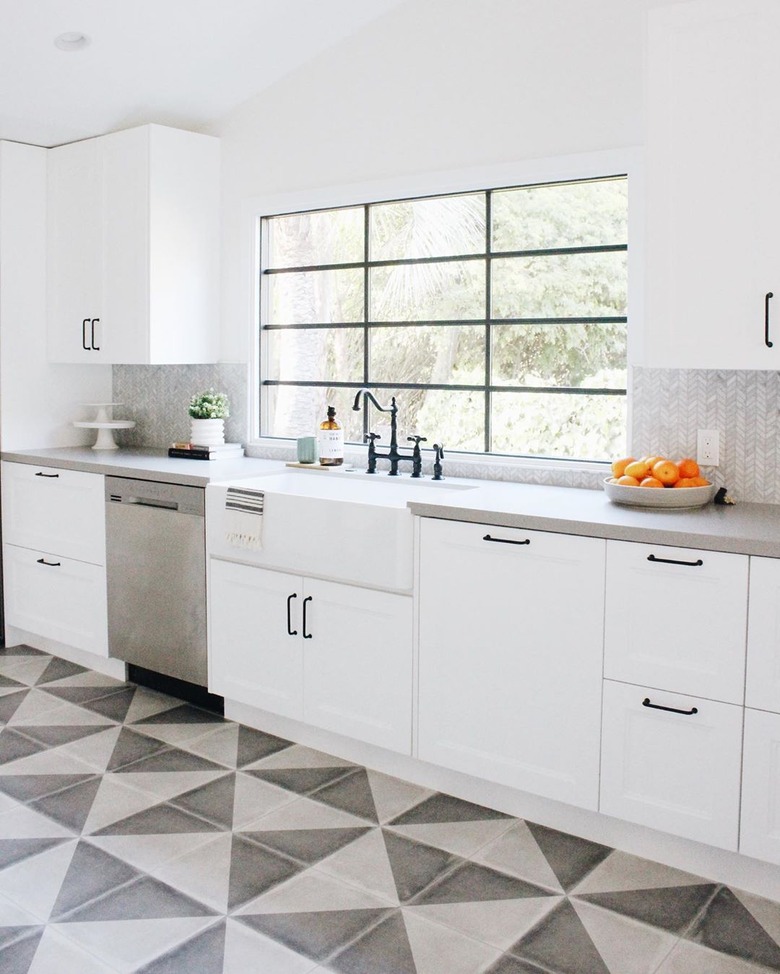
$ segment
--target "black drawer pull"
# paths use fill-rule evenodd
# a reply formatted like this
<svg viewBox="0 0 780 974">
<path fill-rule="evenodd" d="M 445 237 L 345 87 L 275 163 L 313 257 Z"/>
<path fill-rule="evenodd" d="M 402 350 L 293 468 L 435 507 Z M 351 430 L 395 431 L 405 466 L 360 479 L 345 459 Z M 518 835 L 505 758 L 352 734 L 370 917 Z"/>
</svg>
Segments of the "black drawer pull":
<svg viewBox="0 0 780 974">
<path fill-rule="evenodd" d="M 657 563 L 671 564 L 692 567 L 698 567 L 703 566 L 703 559 L 698 559 L 695 561 L 687 561 L 661 558 L 657 557 L 651 553 L 646 560 Z"/>
<path fill-rule="evenodd" d="M 307 625 L 307 604 L 313 600 L 313 597 L 307 596 L 303 602 L 303 639 L 309 639 L 313 638 L 311 633 L 307 633 L 306 629 Z"/>
<path fill-rule="evenodd" d="M 87 331 L 86 333 L 87 326 L 90 321 L 89 317 L 82 320 L 82 346 L 84 350 L 89 351 L 90 347 L 87 343 Z"/>
<path fill-rule="evenodd" d="M 643 706 L 649 708 L 678 714 L 688 716 L 698 714 L 698 708 L 694 707 L 689 710 L 683 710 L 651 703 L 650 698 L 645 698 L 642 703 Z"/>
<path fill-rule="evenodd" d="M 767 292 L 765 296 L 765 343 L 766 347 L 771 348 L 773 347 L 773 343 L 770 339 L 770 318 L 769 303 L 773 296 L 773 292 Z"/>
<path fill-rule="evenodd" d="M 35 476 L 40 477 L 55 479 L 59 478 L 60 474 L 50 474 L 44 473 L 39 471 L 35 473 Z"/>
<path fill-rule="evenodd" d="M 49 567 L 61 567 L 61 563 L 57 562 L 57 563 L 48 562 L 43 558 L 39 558 L 36 563 L 40 564 L 45 565 Z"/>
<path fill-rule="evenodd" d="M 521 541 L 511 539 L 493 538 L 490 534 L 486 534 L 483 538 L 484 541 L 507 544 L 518 545 L 530 545 L 530 539 L 526 539 Z"/>
<path fill-rule="evenodd" d="M 293 593 L 287 597 L 287 631 L 288 635 L 293 636 L 297 636 L 297 630 L 292 630 L 291 617 L 291 603 L 293 599 L 297 598 L 297 593 Z"/>
</svg>

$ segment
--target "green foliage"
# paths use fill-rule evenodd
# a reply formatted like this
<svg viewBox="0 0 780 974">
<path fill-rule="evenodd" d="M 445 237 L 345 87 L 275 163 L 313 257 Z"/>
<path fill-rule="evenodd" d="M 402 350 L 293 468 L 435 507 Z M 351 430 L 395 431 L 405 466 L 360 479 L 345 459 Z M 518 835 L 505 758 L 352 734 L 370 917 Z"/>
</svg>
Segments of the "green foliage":
<svg viewBox="0 0 780 974">
<path fill-rule="evenodd" d="M 213 388 L 205 392 L 192 395 L 189 406 L 189 414 L 191 418 L 206 419 L 216 419 L 229 417 L 229 401 L 227 395 L 223 393 L 215 393 Z"/>
</svg>

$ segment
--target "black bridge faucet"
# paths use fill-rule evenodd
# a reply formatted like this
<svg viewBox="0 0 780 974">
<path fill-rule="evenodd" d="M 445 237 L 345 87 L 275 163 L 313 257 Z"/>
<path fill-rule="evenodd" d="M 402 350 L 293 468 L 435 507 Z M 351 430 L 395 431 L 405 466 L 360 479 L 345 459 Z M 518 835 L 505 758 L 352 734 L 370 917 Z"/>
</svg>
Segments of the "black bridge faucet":
<svg viewBox="0 0 780 974">
<path fill-rule="evenodd" d="M 391 413 L 391 436 L 389 450 L 386 454 L 378 452 L 375 447 L 375 440 L 380 439 L 379 435 L 369 431 L 364 438 L 368 441 L 368 458 L 367 473 L 372 474 L 376 472 L 376 458 L 387 458 L 390 462 L 389 476 L 397 476 L 399 463 L 404 462 L 412 462 L 412 478 L 418 478 L 421 474 L 421 457 L 419 443 L 426 441 L 424 437 L 409 437 L 408 439 L 415 444 L 412 456 L 406 456 L 399 453 L 397 438 L 397 418 L 398 408 L 395 397 L 391 397 L 391 403 L 389 407 L 383 407 L 369 390 L 365 388 L 360 388 L 357 393 L 353 404 L 353 411 L 359 411 L 361 407 L 361 397 L 363 397 L 363 406 L 367 398 L 381 412 Z"/>
</svg>

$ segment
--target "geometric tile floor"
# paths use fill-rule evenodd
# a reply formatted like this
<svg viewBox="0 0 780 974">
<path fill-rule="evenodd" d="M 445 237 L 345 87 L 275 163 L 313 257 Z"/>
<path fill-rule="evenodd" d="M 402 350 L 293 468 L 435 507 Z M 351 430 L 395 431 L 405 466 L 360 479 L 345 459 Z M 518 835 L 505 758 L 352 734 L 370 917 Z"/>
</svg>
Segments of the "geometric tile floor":
<svg viewBox="0 0 780 974">
<path fill-rule="evenodd" d="M 0 650 L 0 971 L 4 974 L 325 974 L 757 974 L 780 970 L 780 905 L 688 874 L 407 783 L 238 724 L 145 688 L 123 683 L 24 646 Z"/>
</svg>

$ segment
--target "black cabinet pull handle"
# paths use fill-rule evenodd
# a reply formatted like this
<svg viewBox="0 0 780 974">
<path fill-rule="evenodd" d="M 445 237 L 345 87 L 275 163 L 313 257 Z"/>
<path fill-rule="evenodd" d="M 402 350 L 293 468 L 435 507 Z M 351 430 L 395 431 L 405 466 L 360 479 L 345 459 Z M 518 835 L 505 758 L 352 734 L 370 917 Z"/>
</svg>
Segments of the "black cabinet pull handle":
<svg viewBox="0 0 780 974">
<path fill-rule="evenodd" d="M 530 545 L 530 539 L 526 539 L 521 541 L 517 540 L 492 537 L 490 534 L 486 534 L 483 538 L 484 541 L 507 544 L 518 545 Z"/>
<path fill-rule="evenodd" d="M 307 633 L 306 629 L 307 625 L 307 604 L 313 600 L 313 597 L 309 596 L 304 599 L 303 604 L 303 639 L 312 639 L 312 633 Z"/>
<path fill-rule="evenodd" d="M 100 322 L 99 318 L 91 319 L 91 349 L 100 351 L 100 346 L 95 345 L 95 325 Z"/>
<path fill-rule="evenodd" d="M 671 564 L 692 567 L 698 567 L 703 566 L 703 559 L 698 559 L 695 561 L 687 561 L 661 558 L 657 557 L 653 554 L 650 554 L 647 559 L 648 561 L 658 563 Z"/>
<path fill-rule="evenodd" d="M 82 343 L 83 349 L 88 351 L 91 349 L 87 343 L 87 325 L 90 320 L 89 318 L 85 318 L 82 322 Z"/>
<path fill-rule="evenodd" d="M 297 636 L 297 630 L 292 630 L 291 615 L 291 603 L 293 599 L 297 598 L 297 593 L 293 593 L 287 597 L 287 631 L 288 635 L 293 636 Z"/>
<path fill-rule="evenodd" d="M 49 474 L 41 472 L 36 472 L 34 476 L 50 479 L 58 479 L 60 475 L 58 474 Z"/>
<path fill-rule="evenodd" d="M 698 714 L 698 707 L 693 707 L 689 710 L 685 710 L 659 705 L 651 703 L 650 698 L 645 698 L 642 703 L 642 706 L 649 708 L 678 714 L 688 716 Z"/>
<path fill-rule="evenodd" d="M 36 563 L 40 564 L 45 565 L 49 567 L 61 567 L 61 563 L 57 562 L 57 563 L 48 562 L 43 558 L 39 558 Z"/>
<path fill-rule="evenodd" d="M 767 292 L 765 296 L 765 343 L 766 347 L 771 348 L 773 347 L 773 343 L 770 339 L 770 320 L 769 303 L 773 296 L 773 292 Z"/>
</svg>

